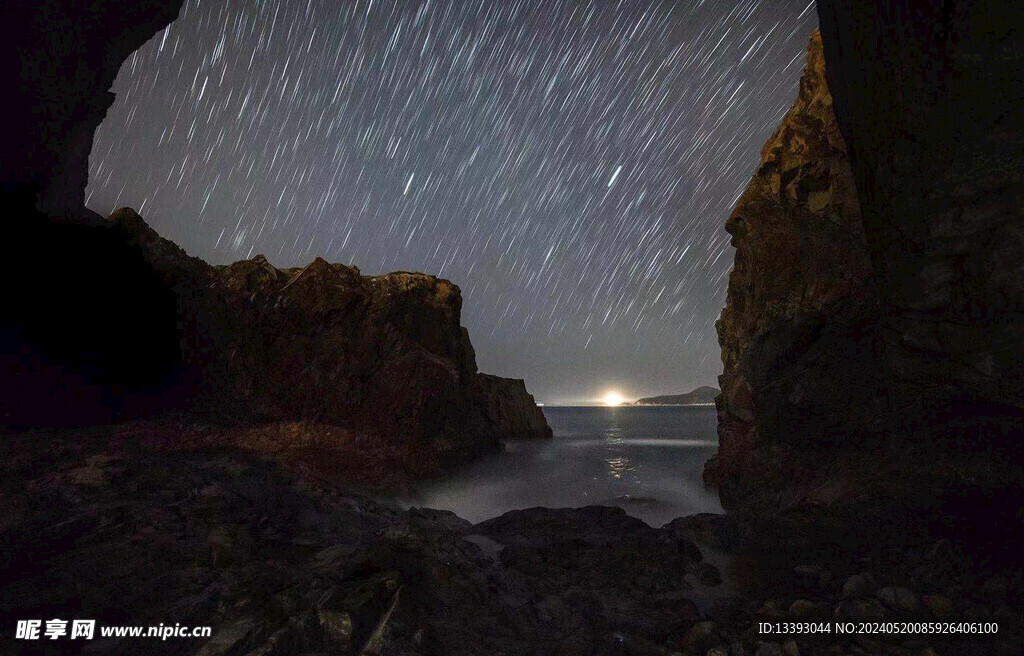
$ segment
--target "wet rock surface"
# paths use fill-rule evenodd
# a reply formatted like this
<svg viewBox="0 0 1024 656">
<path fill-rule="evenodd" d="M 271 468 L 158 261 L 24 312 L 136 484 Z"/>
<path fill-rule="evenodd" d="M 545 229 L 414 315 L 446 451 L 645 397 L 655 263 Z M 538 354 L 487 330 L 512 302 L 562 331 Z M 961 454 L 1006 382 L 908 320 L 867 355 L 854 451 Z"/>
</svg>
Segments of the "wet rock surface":
<svg viewBox="0 0 1024 656">
<path fill-rule="evenodd" d="M 708 561 L 713 549 L 690 541 L 677 527 L 712 521 L 683 519 L 655 529 L 613 507 L 520 510 L 474 525 L 446 511 L 394 508 L 349 492 L 338 480 L 278 459 L 225 448 L 182 448 L 181 427 L 143 422 L 74 432 L 36 432 L 6 436 L 2 443 L 0 602 L 5 653 L 270 655 L 283 654 L 654 654 L 886 654 L 918 656 L 933 645 L 940 654 L 1017 654 L 1024 643 L 1009 627 L 1021 617 L 1022 577 L 1018 568 L 993 569 L 948 541 L 852 563 L 772 563 L 741 585 L 733 561 Z M 1000 618 L 1004 632 L 995 640 L 885 642 L 852 637 L 760 635 L 756 623 L 824 619 L 897 619 L 918 602 L 914 617 Z M 99 625 L 157 626 L 161 623 L 213 627 L 211 638 L 96 639 L 87 643 L 13 641 L 7 632 L 16 618 L 97 618 Z"/>
</svg>

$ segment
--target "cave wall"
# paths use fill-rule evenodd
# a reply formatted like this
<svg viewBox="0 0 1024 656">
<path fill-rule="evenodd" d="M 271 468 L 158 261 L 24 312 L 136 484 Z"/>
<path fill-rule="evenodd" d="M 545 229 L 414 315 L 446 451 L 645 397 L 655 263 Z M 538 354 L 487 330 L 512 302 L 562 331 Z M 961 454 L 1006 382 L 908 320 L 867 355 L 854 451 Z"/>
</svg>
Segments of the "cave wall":
<svg viewBox="0 0 1024 656">
<path fill-rule="evenodd" d="M 0 13 L 0 47 L 5 65 L 0 84 L 6 98 L 5 120 L 0 128 L 0 183 L 5 194 L 19 192 L 30 195 L 44 216 L 97 222 L 98 217 L 84 210 L 84 192 L 88 179 L 88 160 L 95 130 L 114 101 L 114 94 L 109 91 L 124 60 L 177 17 L 183 0 L 109 0 L 78 2 L 57 0 L 15 1 L 5 3 Z"/>
<path fill-rule="evenodd" d="M 818 4 L 830 84 L 840 128 L 849 143 L 868 241 L 884 305 L 882 328 L 884 357 L 898 414 L 918 421 L 949 406 L 986 406 L 995 414 L 1024 410 L 1024 160 L 1024 13 L 1018 3 L 990 0 L 868 2 L 864 0 L 823 0 Z"/>
<path fill-rule="evenodd" d="M 12 65 L 4 69 L 0 88 L 18 101 L 0 130 L 0 199 L 6 215 L 0 225 L 0 274 L 9 287 L 0 311 L 0 426 L 82 425 L 175 410 L 233 422 L 309 420 L 341 427 L 381 448 L 413 444 L 428 468 L 450 465 L 499 448 L 501 438 L 550 436 L 550 428 L 521 381 L 479 375 L 467 332 L 460 324 L 462 297 L 452 282 L 416 272 L 364 277 L 354 268 L 317 259 L 304 268 L 279 270 L 261 257 L 218 268 L 192 257 L 151 230 L 136 213 L 125 208 L 107 220 L 83 207 L 92 138 L 115 96 L 109 90 L 124 60 L 177 16 L 182 1 L 144 0 L 42 1 L 5 3 L 0 11 L 0 47 Z"/>
<path fill-rule="evenodd" d="M 725 507 L 752 514 L 836 510 L 883 500 L 886 506 L 934 510 L 956 495 L 1009 496 L 1020 482 L 1024 395 L 1024 115 L 1024 13 L 1011 2 L 819 0 L 821 35 L 813 37 L 798 99 L 762 152 L 762 162 L 727 223 L 737 254 L 719 327 L 724 367 L 719 404 L 720 450 L 705 469 L 705 480 L 718 487 Z"/>
<path fill-rule="evenodd" d="M 0 6 L 0 50 L 6 63 L 0 73 L 0 90 L 8 100 L 0 130 L 0 275 L 5 281 L 5 298 L 0 307 L 0 425 L 76 424 L 110 420 L 129 408 L 140 413 L 173 404 L 181 367 L 175 299 L 136 250 L 126 245 L 103 219 L 83 206 L 93 135 L 114 99 L 110 89 L 124 59 L 177 16 L 182 0 L 14 1 Z"/>
</svg>

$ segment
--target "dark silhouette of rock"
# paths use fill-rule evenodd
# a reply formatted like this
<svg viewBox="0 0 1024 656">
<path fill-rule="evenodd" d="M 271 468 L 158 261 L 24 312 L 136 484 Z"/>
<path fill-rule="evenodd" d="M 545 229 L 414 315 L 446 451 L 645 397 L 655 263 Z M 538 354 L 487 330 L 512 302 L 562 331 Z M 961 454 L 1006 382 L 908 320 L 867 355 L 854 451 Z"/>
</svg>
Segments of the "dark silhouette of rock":
<svg viewBox="0 0 1024 656">
<path fill-rule="evenodd" d="M 168 406 L 177 379 L 178 355 L 174 298 L 134 250 L 128 247 L 83 202 L 93 134 L 114 99 L 109 89 L 124 59 L 177 16 L 181 0 L 106 0 L 99 2 L 5 2 L 0 10 L 0 50 L 6 63 L 0 75 L 0 90 L 10 99 L 0 131 L 0 201 L 6 213 L 0 226 L 0 274 L 7 283 L 0 316 L 0 423 L 22 425 L 108 421 L 125 412 L 146 412 Z"/>
<path fill-rule="evenodd" d="M 122 208 L 110 218 L 176 294 L 183 323 L 182 348 L 185 373 L 194 390 L 196 406 L 244 421 L 307 420 L 344 428 L 386 444 L 399 445 L 421 455 L 425 466 L 444 467 L 499 448 L 501 439 L 551 437 L 550 429 L 522 381 L 479 374 L 467 332 L 460 326 L 461 292 L 454 283 L 421 273 L 398 272 L 374 277 L 361 276 L 358 269 L 317 258 L 303 268 L 276 269 L 262 255 L 226 266 L 210 266 L 157 235 L 132 209 Z"/>
<path fill-rule="evenodd" d="M 762 152 L 762 163 L 727 224 L 738 252 L 719 328 L 724 364 L 720 402 L 719 452 L 705 469 L 705 481 L 718 486 L 725 507 L 755 517 L 799 510 L 806 528 L 822 513 L 851 518 L 864 531 L 889 530 L 896 534 L 915 524 L 952 526 L 982 522 L 1015 530 L 1017 512 L 1024 410 L 1024 290 L 1019 273 L 1024 254 L 1021 208 L 1024 120 L 1019 113 L 1019 43 L 1024 14 L 1007 3 L 872 2 L 820 3 L 824 47 L 813 37 L 798 99 Z M 864 522 L 864 517 L 881 515 L 887 522 Z"/>
<path fill-rule="evenodd" d="M 509 379 L 481 373 L 475 378 L 475 394 L 482 402 L 484 415 L 488 425 L 500 427 L 500 437 L 504 440 L 552 437 L 552 433 L 541 410 L 526 389 L 524 381 L 517 379 Z"/>
<path fill-rule="evenodd" d="M 1024 60 L 1024 11 L 1014 2 L 955 0 L 940 2 L 905 0 L 888 3 L 828 0 L 819 5 L 825 53 L 839 126 L 850 148 L 865 229 L 884 310 L 881 321 L 882 349 L 894 416 L 902 428 L 948 419 L 950 412 L 989 416 L 988 429 L 997 434 L 1011 430 L 1019 438 L 1024 407 L 1024 275 L 1024 115 L 1019 110 L 1022 96 L 1021 71 Z"/>
<path fill-rule="evenodd" d="M 176 17 L 183 0 L 103 0 L 99 2 L 70 2 L 55 0 L 41 0 L 29 3 L 6 3 L 0 13 L 0 42 L 5 65 L 0 86 L 14 102 L 10 102 L 0 134 L 0 182 L 4 194 L 24 193 L 33 197 L 31 204 L 47 217 L 100 222 L 100 217 L 84 208 L 84 191 L 88 177 L 88 159 L 92 146 L 93 135 L 114 100 L 110 88 L 124 60 Z"/>
<path fill-rule="evenodd" d="M 701 386 L 690 392 L 684 394 L 672 395 L 665 395 L 641 398 L 634 402 L 632 405 L 672 405 L 679 406 L 712 404 L 720 393 L 719 389 L 708 386 Z"/>
</svg>

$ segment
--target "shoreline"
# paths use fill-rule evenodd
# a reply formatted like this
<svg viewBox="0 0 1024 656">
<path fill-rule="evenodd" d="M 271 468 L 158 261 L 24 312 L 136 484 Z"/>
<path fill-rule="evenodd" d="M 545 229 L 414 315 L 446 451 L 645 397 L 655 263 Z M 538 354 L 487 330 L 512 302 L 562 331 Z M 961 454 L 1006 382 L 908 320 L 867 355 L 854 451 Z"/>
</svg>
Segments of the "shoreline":
<svg viewBox="0 0 1024 656">
<path fill-rule="evenodd" d="M 558 409 L 573 409 L 582 408 L 605 409 L 638 408 L 711 408 L 715 407 L 715 403 L 679 404 L 630 404 L 625 403 L 615 406 L 597 405 L 584 405 L 580 404 L 574 405 L 570 404 L 562 405 L 543 405 L 537 406 L 543 409 L 551 408 Z"/>
</svg>

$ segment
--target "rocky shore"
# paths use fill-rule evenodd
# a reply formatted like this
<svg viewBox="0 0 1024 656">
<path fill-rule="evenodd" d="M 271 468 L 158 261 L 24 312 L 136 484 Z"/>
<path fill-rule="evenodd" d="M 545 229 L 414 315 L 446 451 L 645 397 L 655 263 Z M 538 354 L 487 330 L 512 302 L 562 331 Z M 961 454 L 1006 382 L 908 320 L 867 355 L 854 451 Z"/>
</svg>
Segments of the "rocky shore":
<svg viewBox="0 0 1024 656">
<path fill-rule="evenodd" d="M 36 654 L 196 654 L 200 656 L 270 656 L 298 654 L 487 655 L 503 654 L 744 656 L 890 654 L 897 656 L 1020 654 L 1019 618 L 1023 592 L 1021 571 L 979 559 L 948 540 L 891 553 L 879 550 L 860 559 L 830 558 L 828 550 L 815 550 L 819 560 L 783 559 L 770 545 L 753 543 L 726 515 L 696 515 L 654 529 L 617 508 L 525 509 L 472 525 L 449 512 L 382 505 L 354 492 L 307 460 L 280 453 L 184 445 L 182 424 L 141 422 L 74 432 L 36 431 L 2 437 L 0 548 L 0 613 L 4 644 Z M 943 636 L 887 640 L 872 636 L 760 634 L 760 623 L 897 620 L 904 617 L 999 622 L 997 637 Z M 16 642 L 8 635 L 18 618 L 95 618 L 99 625 L 212 626 L 212 638 Z"/>
<path fill-rule="evenodd" d="M 1020 655 L 1024 584 L 1020 556 L 1024 367 L 1021 204 L 1020 11 L 1010 2 L 892 3 L 817 1 L 824 37 L 813 37 L 798 100 L 764 149 L 758 171 L 727 224 L 738 253 L 719 330 L 725 368 L 719 405 L 721 450 L 706 472 L 734 516 L 687 516 L 655 529 L 613 508 L 523 509 L 474 525 L 444 511 L 394 508 L 359 495 L 355 488 L 398 487 L 499 448 L 501 438 L 551 435 L 523 383 L 481 375 L 459 316 L 462 295 L 451 282 L 415 272 L 365 278 L 354 268 L 317 259 L 300 269 L 279 269 L 261 257 L 218 268 L 189 257 L 126 209 L 105 222 L 82 205 L 91 135 L 113 99 L 107 89 L 127 55 L 175 17 L 178 2 L 40 0 L 5 13 L 3 43 L 20 70 L 0 82 L 17 113 L 0 135 L 5 220 L 0 262 L 11 289 L 0 314 L 2 423 L 63 426 L 0 434 L 0 633 L 4 650 L 49 654 L 197 654 L 204 656 L 501 654 L 709 656 Z M 15 621 L 30 618 L 96 619 L 101 626 L 175 624 L 213 627 L 212 639 L 14 642 Z M 906 619 L 998 622 L 998 636 L 764 635 L 760 623 Z"/>
</svg>

